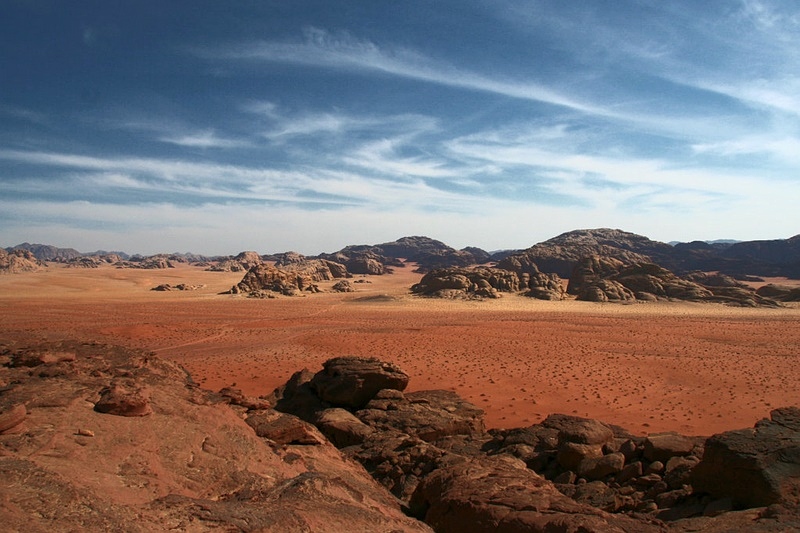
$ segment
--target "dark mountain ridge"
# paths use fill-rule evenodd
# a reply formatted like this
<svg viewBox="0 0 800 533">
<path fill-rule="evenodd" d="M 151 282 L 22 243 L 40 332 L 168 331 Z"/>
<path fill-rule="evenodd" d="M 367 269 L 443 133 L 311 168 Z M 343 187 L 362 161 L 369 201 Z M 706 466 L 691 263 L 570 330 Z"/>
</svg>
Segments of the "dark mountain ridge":
<svg viewBox="0 0 800 533">
<path fill-rule="evenodd" d="M 379 274 L 404 265 L 404 261 L 418 263 L 420 272 L 428 272 L 434 269 L 500 262 L 509 257 L 515 262 L 534 263 L 542 272 L 555 273 L 564 278 L 569 278 L 575 265 L 583 258 L 594 255 L 613 258 L 628 263 L 653 262 L 681 275 L 696 271 L 716 271 L 739 278 L 750 276 L 782 276 L 800 280 L 800 235 L 785 239 L 742 241 L 694 241 L 672 245 L 619 229 L 597 228 L 576 230 L 564 233 L 520 251 L 512 250 L 490 253 L 474 246 L 458 250 L 438 240 L 424 236 L 406 236 L 391 242 L 371 245 L 350 245 L 334 253 L 323 253 L 308 259 L 323 259 L 346 264 L 353 273 Z M 6 249 L 10 252 L 16 249 L 28 250 L 40 261 L 67 262 L 96 254 L 83 254 L 71 248 L 59 248 L 49 245 L 23 243 Z M 222 260 L 226 258 L 210 258 L 195 254 L 169 254 L 170 258 L 189 262 Z M 114 252 L 125 260 L 128 256 L 119 252 Z M 143 256 L 136 255 L 130 259 L 142 260 Z M 261 256 L 266 259 L 274 256 Z"/>
</svg>

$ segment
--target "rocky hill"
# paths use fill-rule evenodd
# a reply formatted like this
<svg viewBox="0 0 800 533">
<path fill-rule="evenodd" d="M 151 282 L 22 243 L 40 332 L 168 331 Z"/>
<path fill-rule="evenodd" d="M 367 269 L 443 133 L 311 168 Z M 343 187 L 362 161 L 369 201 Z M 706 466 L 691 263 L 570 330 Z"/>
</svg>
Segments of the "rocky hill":
<svg viewBox="0 0 800 533">
<path fill-rule="evenodd" d="M 800 457 L 800 408 L 779 408 L 751 429 L 722 433 L 709 438 L 662 434 L 639 437 L 601 421 L 554 413 L 530 427 L 487 431 L 481 410 L 450 391 L 405 392 L 410 377 L 394 364 L 373 358 L 343 357 L 328 360 L 318 372 L 299 371 L 269 397 L 251 398 L 231 386 L 216 393 L 200 390 L 180 367 L 149 354 L 107 345 L 65 342 L 24 345 L 12 341 L 0 345 L 0 497 L 5 531 L 100 530 L 139 531 L 397 531 L 546 532 L 790 531 L 800 529 Z"/>
<path fill-rule="evenodd" d="M 671 245 L 617 229 L 600 228 L 571 231 L 535 245 L 522 252 L 511 257 L 524 257 L 545 272 L 553 272 L 565 278 L 571 275 L 572 270 L 579 260 L 592 255 L 620 260 L 626 264 L 647 262 L 655 263 L 680 275 L 695 271 L 717 271 L 734 276 L 781 276 L 800 278 L 800 235 L 785 240 L 753 241 L 712 244 L 698 241 Z"/>
<path fill-rule="evenodd" d="M 352 277 L 345 266 L 339 263 L 322 259 L 302 260 L 285 263 L 277 263 L 273 265 L 265 263 L 260 263 L 250 268 L 239 283 L 230 289 L 229 294 L 239 294 L 244 293 L 254 297 L 271 297 L 277 294 L 292 296 L 304 292 L 319 292 L 316 282 Z"/>
<path fill-rule="evenodd" d="M 57 262 L 66 262 L 81 257 L 83 254 L 72 248 L 59 248 L 51 245 L 37 244 L 32 244 L 26 242 L 6 249 L 7 252 L 12 252 L 16 250 L 25 250 L 31 252 L 35 258 L 40 261 Z"/>
<path fill-rule="evenodd" d="M 615 301 L 640 301 L 677 300 L 699 302 L 713 302 L 746 307 L 779 307 L 778 300 L 758 292 L 726 275 L 697 272 L 681 277 L 655 263 L 643 262 L 626 263 L 616 258 L 593 255 L 582 259 L 575 267 L 569 281 L 567 292 L 576 296 L 578 300 L 602 302 Z M 789 301 L 791 295 L 787 295 L 785 301 Z"/>
<path fill-rule="evenodd" d="M 13 274 L 27 272 L 35 272 L 47 266 L 35 257 L 32 252 L 23 249 L 19 249 L 8 252 L 4 249 L 0 249 L 0 274 Z"/>
<path fill-rule="evenodd" d="M 385 267 L 404 266 L 403 261 L 418 263 L 418 272 L 427 272 L 433 269 L 451 267 L 460 267 L 485 263 L 491 256 L 482 249 L 472 247 L 461 250 L 457 250 L 437 240 L 422 236 L 407 236 L 392 242 L 373 245 L 355 245 L 346 247 L 333 254 L 323 254 L 318 257 L 345 263 L 353 273 L 359 274 L 363 273 L 368 274 L 377 273 L 379 269 L 376 265 L 381 264 Z M 357 260 L 357 264 L 350 263 Z"/>
</svg>

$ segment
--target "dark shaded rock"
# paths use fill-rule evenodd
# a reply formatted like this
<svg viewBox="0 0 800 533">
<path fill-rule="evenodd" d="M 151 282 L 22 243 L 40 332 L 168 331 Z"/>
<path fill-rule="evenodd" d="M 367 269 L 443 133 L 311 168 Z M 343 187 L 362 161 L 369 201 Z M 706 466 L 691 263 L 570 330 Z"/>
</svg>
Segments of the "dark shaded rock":
<svg viewBox="0 0 800 533">
<path fill-rule="evenodd" d="M 673 489 L 678 489 L 687 484 L 691 484 L 691 477 L 693 468 L 698 464 L 700 460 L 694 456 L 684 457 L 675 456 L 668 460 L 665 469 L 664 481 Z"/>
<path fill-rule="evenodd" d="M 657 461 L 665 463 L 674 456 L 684 456 L 689 455 L 697 444 L 695 440 L 684 436 L 673 433 L 649 435 L 644 442 L 644 457 L 651 461 Z"/>
<path fill-rule="evenodd" d="M 559 431 L 558 437 L 560 442 L 570 442 L 582 444 L 598 445 L 602 445 L 611 441 L 614 436 L 613 430 L 607 425 L 597 420 L 562 414 L 551 414 L 540 424 L 545 427 L 555 429 Z"/>
<path fill-rule="evenodd" d="M 432 442 L 452 435 L 473 435 L 485 433 L 483 411 L 460 397 L 452 391 L 440 390 L 410 392 L 401 400 L 375 399 L 364 408 L 356 413 L 359 419 L 370 426 L 380 430 L 395 429 L 428 442 Z"/>
<path fill-rule="evenodd" d="M 772 284 L 768 284 L 763 286 L 756 290 L 756 294 L 763 297 L 768 298 L 782 302 L 796 302 L 800 301 L 800 287 L 795 287 Z"/>
<path fill-rule="evenodd" d="M 380 390 L 387 389 L 404 390 L 408 383 L 409 379 L 408 375 L 393 364 L 375 358 L 353 357 L 338 357 L 325 362 L 322 370 L 315 375 L 310 384 L 321 400 L 336 406 L 342 406 L 356 409 L 364 407 Z"/>
<path fill-rule="evenodd" d="M 413 514 L 423 519 L 437 531 L 504 532 L 511 533 L 557 531 L 589 532 L 658 531 L 656 526 L 623 516 L 609 514 L 590 506 L 581 504 L 559 492 L 551 483 L 525 467 L 523 462 L 504 456 L 498 456 L 463 461 L 436 470 L 422 480 L 411 499 L 410 508 Z"/>
<path fill-rule="evenodd" d="M 591 255 L 586 257 L 581 258 L 575 265 L 570 276 L 567 291 L 569 294 L 578 295 L 584 292 L 592 285 L 602 280 L 610 277 L 618 273 L 624 266 L 623 262 L 613 257 L 595 255 Z"/>
<path fill-rule="evenodd" d="M 424 275 L 420 282 L 411 287 L 411 291 L 418 295 L 452 298 L 498 298 L 502 292 L 516 292 L 521 290 L 519 278 L 513 273 L 500 269 L 484 267 L 479 267 L 471 269 L 459 268 L 437 269 L 431 271 Z"/>
<path fill-rule="evenodd" d="M 608 476 L 619 473 L 623 470 L 625 462 L 625 458 L 623 454 L 619 453 L 612 453 L 596 458 L 590 458 L 583 461 L 579 464 L 577 473 L 580 476 L 590 480 L 602 480 Z"/>
<path fill-rule="evenodd" d="M 795 407 L 772 410 L 771 418 L 759 421 L 753 429 L 732 431 L 712 436 L 706 441 L 703 458 L 693 471 L 692 480 L 696 491 L 708 492 L 716 498 L 731 497 L 737 507 L 757 507 L 780 503 L 796 506 L 800 503 L 800 409 Z"/>
<path fill-rule="evenodd" d="M 340 408 L 331 408 L 317 412 L 314 419 L 314 423 L 319 429 L 336 447 L 341 448 L 354 445 L 361 444 L 365 438 L 372 434 L 375 430 L 363 422 L 357 417 L 347 410 Z"/>
<path fill-rule="evenodd" d="M 306 421 L 314 421 L 316 413 L 331 407 L 331 404 L 322 401 L 311 386 L 310 383 L 314 376 L 309 370 L 305 369 L 293 374 L 285 385 L 276 389 L 270 397 L 270 401 L 278 411 L 293 414 Z"/>
</svg>

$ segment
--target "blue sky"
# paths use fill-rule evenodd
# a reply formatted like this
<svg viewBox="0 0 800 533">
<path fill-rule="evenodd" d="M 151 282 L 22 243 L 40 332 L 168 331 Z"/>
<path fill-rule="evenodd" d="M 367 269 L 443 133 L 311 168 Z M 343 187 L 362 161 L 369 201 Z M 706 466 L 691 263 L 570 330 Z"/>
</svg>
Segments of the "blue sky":
<svg viewBox="0 0 800 533">
<path fill-rule="evenodd" d="M 36 241 L 89 251 L 101 248 L 141 253 L 184 251 L 211 254 L 296 250 L 308 254 L 335 251 L 349 244 L 380 243 L 406 235 L 429 235 L 456 247 L 523 248 L 574 228 L 615 227 L 663 240 L 787 238 L 800 232 L 800 5 L 795 0 L 643 1 L 435 0 L 379 1 L 86 1 L 6 0 L 0 4 L 0 246 Z"/>
</svg>

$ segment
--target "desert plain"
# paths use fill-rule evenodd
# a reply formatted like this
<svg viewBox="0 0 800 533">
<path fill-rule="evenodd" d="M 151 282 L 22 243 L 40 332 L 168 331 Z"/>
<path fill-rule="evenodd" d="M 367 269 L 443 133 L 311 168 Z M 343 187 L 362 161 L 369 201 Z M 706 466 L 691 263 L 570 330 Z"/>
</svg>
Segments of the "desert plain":
<svg viewBox="0 0 800 533">
<path fill-rule="evenodd" d="M 232 384 L 251 396 L 267 395 L 303 367 L 316 372 L 327 358 L 344 355 L 374 356 L 397 364 L 410 375 L 409 390 L 450 389 L 485 410 L 487 427 L 503 428 L 528 426 L 555 412 L 596 418 L 643 435 L 666 431 L 699 436 L 752 426 L 776 407 L 798 404 L 800 378 L 800 306 L 791 303 L 780 309 L 730 307 L 718 304 L 674 302 L 606 304 L 568 300 L 552 303 L 508 294 L 499 299 L 474 301 L 430 299 L 410 295 L 409 288 L 422 277 L 410 265 L 385 276 L 357 276 L 351 281 L 357 292 L 337 293 L 328 291 L 334 282 L 320 282 L 321 293 L 268 299 L 221 294 L 242 279 L 243 273 L 211 272 L 189 264 L 158 270 L 121 269 L 107 264 L 96 269 L 71 268 L 53 263 L 45 271 L 0 276 L 0 348 L 30 341 L 67 339 L 144 349 L 181 364 L 201 386 L 215 391 Z M 163 283 L 201 285 L 197 290 L 158 292 L 150 289 Z M 781 279 L 782 284 L 800 283 Z"/>
</svg>

